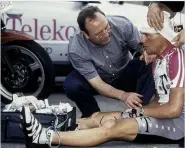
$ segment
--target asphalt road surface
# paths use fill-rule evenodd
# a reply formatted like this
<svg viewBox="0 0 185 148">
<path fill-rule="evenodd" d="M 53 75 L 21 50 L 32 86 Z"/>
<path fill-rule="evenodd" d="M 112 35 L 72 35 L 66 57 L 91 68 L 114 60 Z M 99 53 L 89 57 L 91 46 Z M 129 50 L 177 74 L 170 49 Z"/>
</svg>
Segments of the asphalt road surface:
<svg viewBox="0 0 185 148">
<path fill-rule="evenodd" d="M 117 141 L 112 141 L 114 142 L 109 142 L 95 147 L 100 148 L 177 148 L 179 147 L 178 144 L 138 144 L 129 142 Z M 101 111 L 121 111 L 125 109 L 125 107 L 123 103 L 117 100 L 111 99 L 99 95 L 95 96 L 101 109 Z M 76 106 L 74 102 L 70 101 L 66 96 L 61 88 L 60 86 L 56 87 L 55 92 L 54 92 L 48 97 L 50 105 L 51 104 L 58 104 L 59 102 L 66 103 L 70 103 L 72 106 Z M 24 144 L 10 143 L 1 143 L 1 148 L 25 148 Z M 78 108 L 77 109 L 77 117 L 78 119 L 81 115 L 81 114 Z M 65 146 L 61 146 L 61 148 L 70 148 L 66 146 Z"/>
</svg>

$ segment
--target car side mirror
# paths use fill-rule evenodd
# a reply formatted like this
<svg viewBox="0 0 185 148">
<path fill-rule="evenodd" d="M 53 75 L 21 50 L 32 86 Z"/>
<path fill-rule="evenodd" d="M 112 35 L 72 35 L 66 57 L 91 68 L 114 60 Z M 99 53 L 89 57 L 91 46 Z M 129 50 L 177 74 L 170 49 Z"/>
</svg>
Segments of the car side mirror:
<svg viewBox="0 0 185 148">
<path fill-rule="evenodd" d="M 6 12 L 7 16 L 11 18 L 18 18 L 22 17 L 23 13 L 23 12 L 9 11 L 10 12 Z"/>
</svg>

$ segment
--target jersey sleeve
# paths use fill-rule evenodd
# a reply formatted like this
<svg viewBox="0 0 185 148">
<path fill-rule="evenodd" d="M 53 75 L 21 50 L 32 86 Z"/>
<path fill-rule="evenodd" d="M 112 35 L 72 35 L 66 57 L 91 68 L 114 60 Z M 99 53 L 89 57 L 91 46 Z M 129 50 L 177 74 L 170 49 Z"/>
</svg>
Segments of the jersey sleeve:
<svg viewBox="0 0 185 148">
<path fill-rule="evenodd" d="M 185 87 L 185 59 L 184 61 L 185 52 L 183 50 L 177 49 L 176 52 L 171 55 L 169 59 L 169 75 L 171 82 L 171 88 L 181 87 Z"/>
</svg>

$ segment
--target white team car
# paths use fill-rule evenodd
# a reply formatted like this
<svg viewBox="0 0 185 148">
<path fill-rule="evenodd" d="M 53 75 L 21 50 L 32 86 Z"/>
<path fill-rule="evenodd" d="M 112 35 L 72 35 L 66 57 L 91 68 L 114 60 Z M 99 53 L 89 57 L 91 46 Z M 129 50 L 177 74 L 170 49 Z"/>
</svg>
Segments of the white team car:
<svg viewBox="0 0 185 148">
<path fill-rule="evenodd" d="M 77 16 L 79 12 L 83 7 L 82 2 L 70 2 L 48 1 L 13 1 L 13 9 L 5 13 L 2 17 L 6 25 L 7 29 L 11 29 L 21 31 L 31 35 L 40 45 L 44 47 L 50 56 L 52 60 L 54 65 L 60 70 L 60 75 L 66 75 L 70 72 L 71 68 L 70 63 L 68 57 L 68 42 L 69 38 L 73 35 L 78 28 L 77 20 Z M 89 3 L 86 5 L 95 5 L 105 12 L 106 15 L 121 15 L 126 17 L 132 21 L 134 25 L 138 27 L 141 26 L 143 21 L 146 21 L 146 15 L 148 10 L 147 6 L 125 3 L 123 5 L 115 4 L 108 2 L 102 2 L 100 3 Z M 177 24 L 184 22 L 184 17 L 181 17 L 181 21 L 178 13 L 173 21 Z"/>
</svg>

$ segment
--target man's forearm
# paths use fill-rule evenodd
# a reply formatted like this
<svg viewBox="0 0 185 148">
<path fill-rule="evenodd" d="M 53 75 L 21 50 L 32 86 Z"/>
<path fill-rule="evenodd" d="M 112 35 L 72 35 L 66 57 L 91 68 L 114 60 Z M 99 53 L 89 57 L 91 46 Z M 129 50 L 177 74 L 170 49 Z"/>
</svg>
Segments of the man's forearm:
<svg viewBox="0 0 185 148">
<path fill-rule="evenodd" d="M 149 106 L 145 106 L 143 107 L 144 109 L 144 116 L 149 116 L 155 118 L 174 118 L 174 117 L 169 104 L 163 104 L 165 105 L 154 106 L 156 107 Z"/>
<path fill-rule="evenodd" d="M 101 94 L 105 96 L 113 98 L 118 99 L 120 100 L 121 96 L 124 92 L 125 91 L 119 90 L 106 83 L 102 81 L 103 82 L 101 82 L 97 85 L 93 87 Z"/>
</svg>

